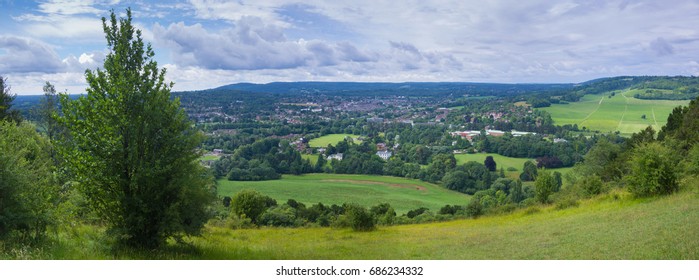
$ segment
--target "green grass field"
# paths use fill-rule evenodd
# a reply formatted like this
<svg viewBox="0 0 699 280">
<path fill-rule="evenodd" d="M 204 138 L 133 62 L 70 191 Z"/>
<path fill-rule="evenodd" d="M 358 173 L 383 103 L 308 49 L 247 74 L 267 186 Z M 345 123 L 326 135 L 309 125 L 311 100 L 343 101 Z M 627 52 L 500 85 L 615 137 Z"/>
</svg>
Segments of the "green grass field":
<svg viewBox="0 0 699 280">
<path fill-rule="evenodd" d="M 524 163 L 529 160 L 535 162 L 535 159 L 522 158 L 518 158 L 508 157 L 493 153 L 478 153 L 474 154 L 456 154 L 454 155 L 459 165 L 463 164 L 470 161 L 475 161 L 479 163 L 484 163 L 486 156 L 492 156 L 496 163 L 498 172 L 501 168 L 505 168 L 505 174 L 508 178 L 517 179 L 522 171 Z M 549 170 L 561 172 L 564 175 L 569 172 L 572 168 L 557 168 L 555 169 L 551 169 Z M 516 168 L 516 171 L 508 171 L 506 170 L 511 167 Z"/>
<path fill-rule="evenodd" d="M 310 147 L 327 147 L 329 143 L 335 146 L 347 137 L 353 138 L 354 143 L 358 144 L 362 142 L 357 139 L 360 135 L 346 134 L 329 134 L 318 138 L 312 139 L 308 142 Z"/>
<path fill-rule="evenodd" d="M 317 163 L 318 159 L 318 155 L 316 154 L 301 154 L 302 159 L 308 159 L 312 165 L 315 165 Z"/>
<path fill-rule="evenodd" d="M 382 176 L 326 174 L 308 174 L 300 176 L 285 175 L 279 180 L 251 182 L 219 180 L 218 190 L 219 196 L 231 196 L 243 189 L 254 189 L 275 199 L 280 203 L 284 203 L 290 198 L 304 203 L 308 206 L 320 202 L 327 205 L 351 202 L 368 207 L 387 202 L 391 204 L 399 215 L 420 207 L 427 207 L 436 213 L 443 205 L 466 205 L 470 200 L 470 196 L 443 188 L 436 185 L 421 181 L 396 177 Z"/>
<path fill-rule="evenodd" d="M 585 127 L 593 131 L 599 130 L 604 133 L 618 131 L 626 136 L 639 131 L 650 125 L 657 131 L 666 123 L 668 116 L 675 107 L 682 105 L 687 105 L 690 101 L 650 100 L 643 100 L 634 98 L 635 90 L 617 91 L 614 97 L 609 98 L 610 94 L 586 95 L 578 102 L 566 104 L 553 104 L 549 108 L 541 108 L 550 113 L 556 125 L 571 124 L 577 124 L 579 128 Z M 645 115 L 645 120 L 641 117 Z"/>
<path fill-rule="evenodd" d="M 27 252 L 28 257 L 48 259 L 262 259 L 270 260 L 287 259 L 363 259 L 371 260 L 488 259 L 684 259 L 699 260 L 699 193 L 696 188 L 664 197 L 645 199 L 633 199 L 627 193 L 618 191 L 590 200 L 582 201 L 578 207 L 556 210 L 553 206 L 522 209 L 511 214 L 437 223 L 381 227 L 371 232 L 357 232 L 347 229 L 321 228 L 267 228 L 234 230 L 208 225 L 201 237 L 186 238 L 187 245 L 172 245 L 160 252 L 112 251 L 102 229 L 94 226 L 80 226 L 67 228 L 51 236 L 52 242 L 36 252 Z"/>
</svg>

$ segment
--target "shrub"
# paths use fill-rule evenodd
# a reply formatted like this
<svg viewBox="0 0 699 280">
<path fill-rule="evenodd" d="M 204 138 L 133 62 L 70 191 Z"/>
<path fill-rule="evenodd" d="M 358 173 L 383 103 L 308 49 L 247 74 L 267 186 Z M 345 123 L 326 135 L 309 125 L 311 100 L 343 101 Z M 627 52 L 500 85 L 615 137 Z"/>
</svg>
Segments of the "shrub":
<svg viewBox="0 0 699 280">
<path fill-rule="evenodd" d="M 466 210 L 466 215 L 470 217 L 476 218 L 483 214 L 483 207 L 478 199 L 472 199 L 470 203 L 467 205 Z"/>
<path fill-rule="evenodd" d="M 352 229 L 356 231 L 370 231 L 375 229 L 375 222 L 373 217 L 364 207 L 354 204 L 349 205 L 345 206 L 345 214 L 347 221 Z"/>
<path fill-rule="evenodd" d="M 280 227 L 287 227 L 294 226 L 296 220 L 296 216 L 295 209 L 285 204 L 279 206 L 267 209 L 266 211 L 259 216 L 258 224 L 261 225 Z"/>
<path fill-rule="evenodd" d="M 633 194 L 638 197 L 668 194 L 678 190 L 679 186 L 678 181 L 676 156 L 673 151 L 657 142 L 653 142 L 636 147 L 633 151 L 630 162 L 630 167 L 631 171 L 627 178 L 629 185 L 629 191 Z"/>
</svg>

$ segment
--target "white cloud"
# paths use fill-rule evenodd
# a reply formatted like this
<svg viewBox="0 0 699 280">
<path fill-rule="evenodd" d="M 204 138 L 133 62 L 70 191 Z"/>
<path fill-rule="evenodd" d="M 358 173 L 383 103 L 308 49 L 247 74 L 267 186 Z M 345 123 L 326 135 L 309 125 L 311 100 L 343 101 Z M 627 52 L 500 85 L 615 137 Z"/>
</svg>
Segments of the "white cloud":
<svg viewBox="0 0 699 280">
<path fill-rule="evenodd" d="M 58 56 L 51 46 L 39 41 L 30 38 L 13 36 L 0 36 L 0 49 L 5 49 L 5 54 L 0 56 L 0 73 L 19 73 L 34 72 L 53 73 L 61 71 L 65 69 Z"/>
</svg>

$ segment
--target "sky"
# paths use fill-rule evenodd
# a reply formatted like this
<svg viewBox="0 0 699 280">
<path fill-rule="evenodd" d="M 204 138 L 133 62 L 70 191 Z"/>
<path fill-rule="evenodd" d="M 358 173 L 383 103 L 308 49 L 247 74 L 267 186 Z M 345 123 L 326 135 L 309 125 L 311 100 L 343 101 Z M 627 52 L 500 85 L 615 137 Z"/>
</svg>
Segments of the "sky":
<svg viewBox="0 0 699 280">
<path fill-rule="evenodd" d="M 279 81 L 438 82 L 575 83 L 602 77 L 630 75 L 699 75 L 699 0 L 632 1 L 624 0 L 544 1 L 408 0 L 402 1 L 364 0 L 327 1 L 323 0 L 233 1 L 203 0 L 179 1 L 128 1 L 110 0 L 76 1 L 53 0 L 36 2 L 0 0 L 0 75 L 6 78 L 15 95 L 41 94 L 46 80 L 55 85 L 57 90 L 72 93 L 85 93 L 85 70 L 100 68 L 108 51 L 100 20 L 112 10 L 124 17 L 127 6 L 131 8 L 135 25 L 154 49 L 158 65 L 167 69 L 167 78 L 175 83 L 173 91 L 206 89 L 239 82 L 265 83 Z"/>
</svg>

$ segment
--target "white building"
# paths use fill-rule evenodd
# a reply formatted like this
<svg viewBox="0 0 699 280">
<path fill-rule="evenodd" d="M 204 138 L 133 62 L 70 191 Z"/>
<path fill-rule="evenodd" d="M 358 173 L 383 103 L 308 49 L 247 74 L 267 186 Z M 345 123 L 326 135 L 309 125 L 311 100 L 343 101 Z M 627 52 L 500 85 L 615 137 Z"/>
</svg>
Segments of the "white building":
<svg viewBox="0 0 699 280">
<path fill-rule="evenodd" d="M 392 152 L 390 151 L 379 151 L 375 154 L 377 155 L 381 158 L 386 161 L 392 156 Z"/>
</svg>

